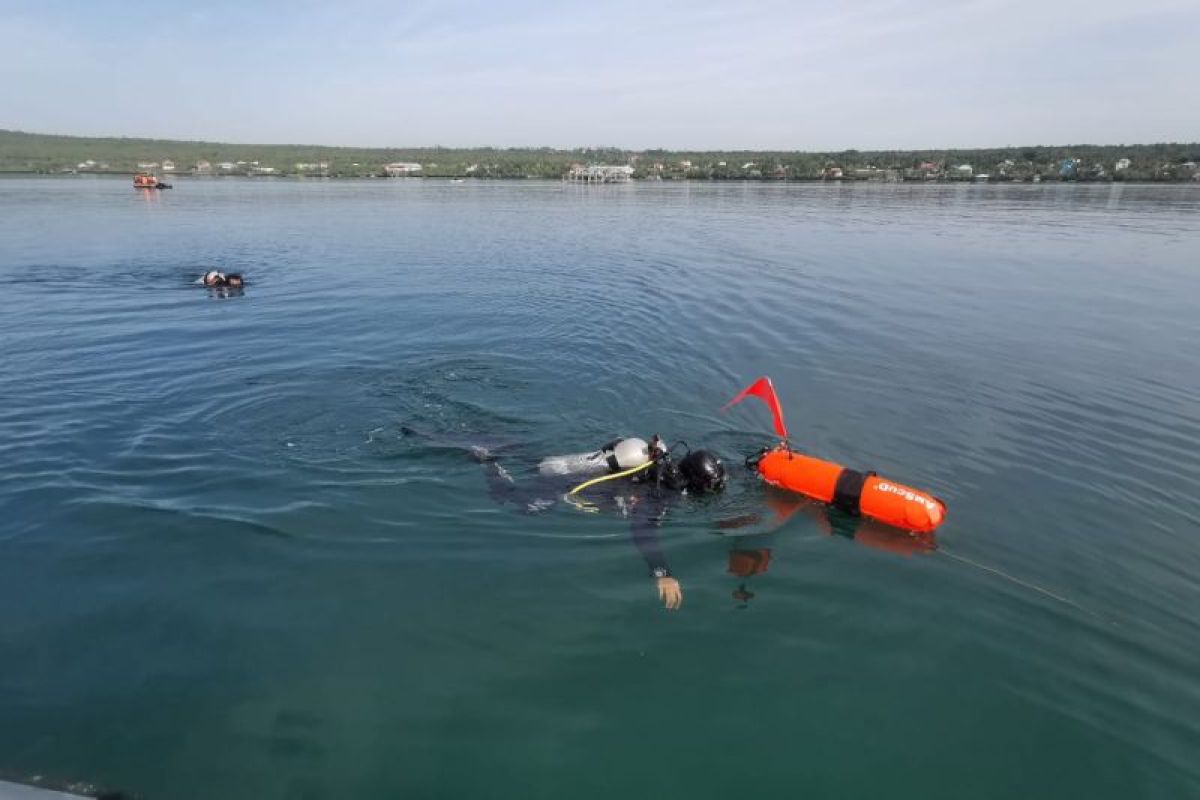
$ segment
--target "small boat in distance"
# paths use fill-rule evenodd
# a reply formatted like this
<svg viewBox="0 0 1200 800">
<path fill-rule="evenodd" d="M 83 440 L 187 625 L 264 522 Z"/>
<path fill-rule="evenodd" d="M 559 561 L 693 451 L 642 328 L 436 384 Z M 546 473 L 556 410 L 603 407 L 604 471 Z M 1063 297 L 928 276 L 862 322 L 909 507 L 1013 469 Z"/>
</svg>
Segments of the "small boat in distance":
<svg viewBox="0 0 1200 800">
<path fill-rule="evenodd" d="M 155 175 L 144 173 L 134 175 L 133 184 L 134 188 L 145 189 L 168 189 L 173 187 L 169 184 L 159 181 Z"/>
</svg>

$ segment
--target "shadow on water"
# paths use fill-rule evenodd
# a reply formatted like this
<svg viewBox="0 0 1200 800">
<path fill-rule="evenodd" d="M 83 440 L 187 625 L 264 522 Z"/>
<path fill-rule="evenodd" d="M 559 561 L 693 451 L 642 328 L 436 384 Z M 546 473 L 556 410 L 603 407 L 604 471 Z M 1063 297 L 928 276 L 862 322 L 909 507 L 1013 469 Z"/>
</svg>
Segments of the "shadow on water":
<svg viewBox="0 0 1200 800">
<path fill-rule="evenodd" d="M 206 287 L 209 296 L 215 299 L 221 300 L 239 298 L 245 296 L 245 288 L 241 287 Z"/>
<path fill-rule="evenodd" d="M 938 555 L 1016 586 L 1023 590 L 1045 597 L 1094 617 L 1103 618 L 1099 614 L 1061 593 L 1013 575 L 1006 571 L 939 547 L 935 533 L 916 533 L 895 528 L 868 518 L 851 515 L 796 494 L 767 485 L 763 487 L 766 514 L 752 514 L 720 520 L 714 525 L 723 535 L 736 537 L 734 548 L 730 550 L 729 573 L 745 578 L 767 572 L 771 556 L 771 548 L 765 546 L 753 547 L 746 543 L 755 539 L 764 540 L 770 535 L 754 532 L 765 525 L 772 529 L 780 528 L 797 515 L 806 519 L 822 537 L 839 537 L 876 551 L 902 557 Z M 744 606 L 754 595 L 743 583 L 733 594 Z"/>
<path fill-rule="evenodd" d="M 761 485 L 760 510 L 720 519 L 714 523 L 715 532 L 730 540 L 728 573 L 742 579 L 733 595 L 743 609 L 756 594 L 748 588 L 751 577 L 766 573 L 770 566 L 773 549 L 771 544 L 777 536 L 792 535 L 781 529 L 796 517 L 802 518 L 809 529 L 815 530 L 820 538 L 841 538 L 876 551 L 906 558 L 931 554 L 939 550 L 935 534 L 918 534 L 894 528 L 869 519 L 850 515 L 799 495 L 768 485 Z"/>
</svg>

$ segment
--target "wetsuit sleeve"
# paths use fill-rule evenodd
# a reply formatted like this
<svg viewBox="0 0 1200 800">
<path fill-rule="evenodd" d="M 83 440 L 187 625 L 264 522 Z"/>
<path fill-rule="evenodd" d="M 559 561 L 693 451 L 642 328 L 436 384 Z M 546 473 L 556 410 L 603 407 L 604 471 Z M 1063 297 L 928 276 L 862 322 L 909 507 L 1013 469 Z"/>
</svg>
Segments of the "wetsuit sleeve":
<svg viewBox="0 0 1200 800">
<path fill-rule="evenodd" d="M 631 523 L 631 537 L 646 562 L 652 577 L 658 578 L 672 576 L 659 543 L 658 530 L 666 517 L 666 503 L 657 498 L 646 498 L 634 512 Z"/>
</svg>

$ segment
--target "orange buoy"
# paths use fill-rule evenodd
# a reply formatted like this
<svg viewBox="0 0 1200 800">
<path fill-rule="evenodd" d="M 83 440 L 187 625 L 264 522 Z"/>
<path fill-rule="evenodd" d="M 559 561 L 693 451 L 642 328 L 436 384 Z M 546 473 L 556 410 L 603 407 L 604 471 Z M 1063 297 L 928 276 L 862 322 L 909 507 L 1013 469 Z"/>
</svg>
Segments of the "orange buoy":
<svg viewBox="0 0 1200 800">
<path fill-rule="evenodd" d="M 922 533 L 932 532 L 943 522 L 946 511 L 945 503 L 932 495 L 880 477 L 871 472 L 860 472 L 795 452 L 783 445 L 764 453 L 758 461 L 757 470 L 766 482 L 828 504 L 852 514 L 865 516 L 896 527 Z"/>
<path fill-rule="evenodd" d="M 724 406 L 725 410 L 749 397 L 756 397 L 764 402 L 772 413 L 775 431 L 785 442 L 772 450 L 764 450 L 757 458 L 757 470 L 766 482 L 828 504 L 853 515 L 861 515 L 900 528 L 920 533 L 930 533 L 943 522 L 946 511 L 945 503 L 932 495 L 895 482 L 880 478 L 873 472 L 860 472 L 795 452 L 787 444 L 789 437 L 783 417 L 781 405 L 770 378 L 763 376 L 743 390 Z M 748 466 L 755 460 L 747 459 Z"/>
</svg>

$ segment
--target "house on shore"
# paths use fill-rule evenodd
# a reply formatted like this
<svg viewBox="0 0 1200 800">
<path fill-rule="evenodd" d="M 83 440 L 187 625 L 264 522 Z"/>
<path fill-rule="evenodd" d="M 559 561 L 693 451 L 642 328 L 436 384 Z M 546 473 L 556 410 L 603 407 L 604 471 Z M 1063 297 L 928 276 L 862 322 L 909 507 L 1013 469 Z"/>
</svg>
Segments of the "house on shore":
<svg viewBox="0 0 1200 800">
<path fill-rule="evenodd" d="M 408 162 L 396 162 L 385 165 L 384 170 L 388 177 L 404 177 L 421 174 L 422 170 L 422 165 L 418 163 Z"/>
<path fill-rule="evenodd" d="M 634 172 L 634 167 L 626 165 L 587 165 L 573 164 L 565 176 L 565 180 L 572 182 L 589 183 L 621 183 L 630 181 Z"/>
<path fill-rule="evenodd" d="M 928 161 L 923 161 L 918 164 L 918 166 L 904 170 L 903 175 L 904 180 L 913 181 L 920 181 L 935 180 L 940 177 L 940 168 L 938 164 Z"/>
</svg>

